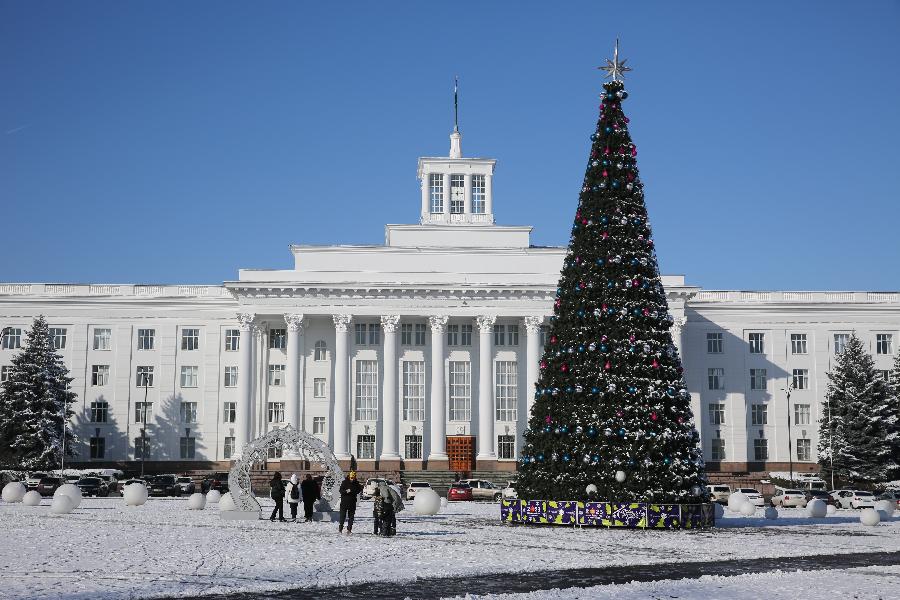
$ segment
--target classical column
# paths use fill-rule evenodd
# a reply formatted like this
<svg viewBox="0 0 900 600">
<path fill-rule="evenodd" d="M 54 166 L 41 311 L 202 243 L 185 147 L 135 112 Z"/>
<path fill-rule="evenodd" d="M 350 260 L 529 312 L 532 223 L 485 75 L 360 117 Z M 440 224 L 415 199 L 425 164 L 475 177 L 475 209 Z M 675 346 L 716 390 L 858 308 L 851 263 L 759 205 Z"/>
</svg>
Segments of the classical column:
<svg viewBox="0 0 900 600">
<path fill-rule="evenodd" d="M 286 422 L 299 430 L 304 430 L 303 413 L 303 367 L 300 361 L 303 354 L 304 339 L 303 334 L 303 314 L 284 314 L 288 329 L 287 346 L 287 360 L 285 380 L 286 386 Z"/>
<path fill-rule="evenodd" d="M 426 173 L 422 176 L 421 197 L 421 202 L 422 206 L 421 211 L 421 222 L 425 222 L 429 215 L 430 211 L 430 175 Z"/>
<path fill-rule="evenodd" d="M 472 175 L 468 173 L 464 175 L 464 214 L 471 215 L 472 211 Z"/>
<path fill-rule="evenodd" d="M 446 447 L 446 411 L 444 369 L 445 343 L 444 333 L 449 317 L 445 315 L 437 315 L 429 317 L 431 332 L 432 355 L 431 360 L 431 376 L 430 421 L 430 452 L 427 460 L 447 460 Z"/>
<path fill-rule="evenodd" d="M 335 455 L 338 459 L 349 459 L 349 396 L 348 392 L 349 380 L 348 376 L 349 358 L 348 346 L 349 336 L 349 327 L 352 320 L 352 315 L 339 314 L 332 317 L 335 327 L 334 391 L 334 398 L 333 429 L 334 433 L 333 448 Z"/>
<path fill-rule="evenodd" d="M 523 434 L 528 425 L 532 408 L 535 398 L 535 387 L 539 377 L 539 364 L 542 352 L 542 348 L 540 344 L 540 331 L 545 317 L 539 316 L 527 316 L 524 320 L 526 331 L 526 381 L 525 414 L 519 414 L 517 421 L 517 454 L 523 446 Z"/>
<path fill-rule="evenodd" d="M 451 183 L 451 176 L 448 172 L 443 175 L 443 212 L 446 217 L 446 222 L 450 223 L 450 205 Z"/>
<path fill-rule="evenodd" d="M 680 356 L 682 353 L 682 339 L 683 329 L 687 321 L 687 317 L 676 317 L 673 322 L 671 329 L 671 334 L 673 343 L 679 351 Z M 681 356 L 682 360 L 685 357 Z"/>
<path fill-rule="evenodd" d="M 485 174 L 485 212 L 489 215 L 493 215 L 493 208 L 492 185 L 492 174 Z"/>
<path fill-rule="evenodd" d="M 477 460 L 494 460 L 496 456 L 494 450 L 494 431 L 495 415 L 494 411 L 492 343 L 493 329 L 497 316 L 478 316 L 476 320 L 479 328 L 479 380 L 478 397 L 479 415 Z"/>
<path fill-rule="evenodd" d="M 253 404 L 253 341 L 253 321 L 256 315 L 252 313 L 237 313 L 237 319 L 240 327 L 238 379 L 239 383 L 239 397 L 236 408 L 235 431 L 235 447 L 236 453 L 232 458 L 242 455 L 244 447 L 251 439 L 250 435 L 251 419 Z"/>
<path fill-rule="evenodd" d="M 380 460 L 399 460 L 398 445 L 398 427 L 397 344 L 398 330 L 400 319 L 400 315 L 388 315 L 380 317 L 384 335 L 383 348 L 383 383 L 381 416 L 382 420 L 382 448 Z"/>
</svg>

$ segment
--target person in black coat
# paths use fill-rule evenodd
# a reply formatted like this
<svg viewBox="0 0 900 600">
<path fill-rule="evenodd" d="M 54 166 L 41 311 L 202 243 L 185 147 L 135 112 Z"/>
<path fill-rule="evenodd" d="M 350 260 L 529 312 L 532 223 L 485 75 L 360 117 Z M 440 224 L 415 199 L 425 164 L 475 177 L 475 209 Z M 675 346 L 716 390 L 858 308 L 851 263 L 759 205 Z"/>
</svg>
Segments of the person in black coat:
<svg viewBox="0 0 900 600">
<path fill-rule="evenodd" d="M 274 522 L 277 514 L 280 522 L 286 522 L 283 512 L 283 505 L 285 494 L 285 485 L 279 472 L 276 472 L 270 481 L 270 496 L 275 502 L 275 506 L 269 519 Z"/>
<path fill-rule="evenodd" d="M 312 520 L 314 502 L 320 498 L 320 491 L 317 482 L 313 480 L 310 474 L 306 474 L 304 481 L 300 485 L 300 491 L 304 505 L 305 521 L 308 522 Z"/>
<path fill-rule="evenodd" d="M 339 533 L 343 533 L 345 519 L 347 522 L 347 535 L 351 534 L 357 503 L 358 496 L 361 494 L 363 487 L 357 480 L 355 471 L 351 471 L 348 476 L 342 483 L 340 487 L 340 493 L 341 497 L 339 515 Z"/>
</svg>

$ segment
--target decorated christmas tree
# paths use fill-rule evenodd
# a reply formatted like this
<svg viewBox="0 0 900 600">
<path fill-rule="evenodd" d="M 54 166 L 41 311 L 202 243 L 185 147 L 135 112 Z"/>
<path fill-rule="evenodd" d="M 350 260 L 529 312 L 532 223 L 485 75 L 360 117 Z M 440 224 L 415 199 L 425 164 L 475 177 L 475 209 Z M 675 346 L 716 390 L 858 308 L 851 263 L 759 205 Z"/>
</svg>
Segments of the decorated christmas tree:
<svg viewBox="0 0 900 600">
<path fill-rule="evenodd" d="M 615 58 L 604 69 L 613 80 L 605 83 L 600 108 L 571 235 L 556 294 L 554 312 L 546 342 L 519 470 L 517 491 L 523 499 L 679 502 L 698 502 L 705 493 L 706 476 L 679 355 L 669 330 L 673 323 L 659 271 L 636 160 L 637 150 L 631 139 L 621 103 L 628 97 L 620 75 L 629 70 L 619 58 L 617 46 Z"/>
</svg>

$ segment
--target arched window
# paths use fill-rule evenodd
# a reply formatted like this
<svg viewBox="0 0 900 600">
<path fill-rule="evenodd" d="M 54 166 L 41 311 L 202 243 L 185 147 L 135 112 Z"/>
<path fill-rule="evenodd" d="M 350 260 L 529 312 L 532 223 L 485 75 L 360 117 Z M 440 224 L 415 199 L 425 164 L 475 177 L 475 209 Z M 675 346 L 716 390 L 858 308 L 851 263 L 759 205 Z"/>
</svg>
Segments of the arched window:
<svg viewBox="0 0 900 600">
<path fill-rule="evenodd" d="M 326 360 L 326 356 L 327 346 L 325 340 L 320 340 L 315 343 L 314 350 L 314 361 L 322 361 Z"/>
</svg>

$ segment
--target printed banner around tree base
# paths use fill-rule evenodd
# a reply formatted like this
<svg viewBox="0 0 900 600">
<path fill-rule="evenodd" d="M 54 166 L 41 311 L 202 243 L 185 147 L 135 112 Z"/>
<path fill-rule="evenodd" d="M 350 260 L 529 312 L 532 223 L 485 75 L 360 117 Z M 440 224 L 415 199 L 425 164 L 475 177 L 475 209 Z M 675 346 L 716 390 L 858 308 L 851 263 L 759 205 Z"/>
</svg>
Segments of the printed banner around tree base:
<svg viewBox="0 0 900 600">
<path fill-rule="evenodd" d="M 503 499 L 501 503 L 501 521 L 514 524 L 549 525 L 576 525 L 586 527 L 600 527 L 686 529 L 707 528 L 715 526 L 715 512 L 713 504 L 674 504 L 593 502 Z"/>
</svg>

